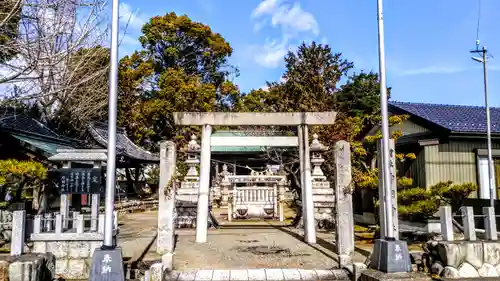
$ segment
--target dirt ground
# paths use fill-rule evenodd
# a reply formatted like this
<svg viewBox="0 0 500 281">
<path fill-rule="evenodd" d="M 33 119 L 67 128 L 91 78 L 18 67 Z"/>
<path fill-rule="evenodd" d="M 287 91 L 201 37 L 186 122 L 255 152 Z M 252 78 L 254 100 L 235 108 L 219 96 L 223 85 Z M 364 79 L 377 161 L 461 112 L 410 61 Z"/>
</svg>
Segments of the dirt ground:
<svg viewBox="0 0 500 281">
<path fill-rule="evenodd" d="M 274 222 L 259 222 L 251 222 L 226 224 L 220 229 L 209 230 L 208 242 L 201 244 L 195 243 L 195 230 L 187 229 L 176 230 L 178 236 L 174 259 L 174 268 L 178 270 L 199 269 L 228 269 L 251 268 L 290 268 L 329 269 L 338 267 L 337 258 L 333 251 L 334 247 L 334 238 L 332 232 L 317 232 L 317 244 L 309 245 L 303 242 L 302 230 L 290 227 L 283 226 Z M 124 257 L 132 262 L 160 260 L 161 258 L 156 252 L 156 238 L 157 212 L 130 214 L 120 219 L 120 232 L 117 243 L 122 247 Z M 355 253 L 355 261 L 362 262 L 366 259 L 361 253 Z"/>
</svg>

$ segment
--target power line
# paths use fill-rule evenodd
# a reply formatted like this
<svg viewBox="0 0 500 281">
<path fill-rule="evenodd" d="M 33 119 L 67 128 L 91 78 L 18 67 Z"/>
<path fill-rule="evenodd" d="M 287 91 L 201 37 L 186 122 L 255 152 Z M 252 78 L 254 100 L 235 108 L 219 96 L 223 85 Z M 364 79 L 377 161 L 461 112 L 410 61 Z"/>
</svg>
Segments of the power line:
<svg viewBox="0 0 500 281">
<path fill-rule="evenodd" d="M 480 23 L 481 17 L 481 0 L 478 0 L 478 13 L 477 20 L 476 37 L 476 42 L 479 42 Z"/>
</svg>

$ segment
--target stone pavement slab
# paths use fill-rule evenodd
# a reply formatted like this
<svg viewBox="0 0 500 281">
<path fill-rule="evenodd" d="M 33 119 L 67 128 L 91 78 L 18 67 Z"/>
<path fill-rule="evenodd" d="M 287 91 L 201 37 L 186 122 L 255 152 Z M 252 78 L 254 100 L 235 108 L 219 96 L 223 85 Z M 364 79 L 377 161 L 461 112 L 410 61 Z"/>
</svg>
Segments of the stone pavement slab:
<svg viewBox="0 0 500 281">
<path fill-rule="evenodd" d="M 173 271 L 165 275 L 166 280 L 177 281 L 247 281 L 252 280 L 269 281 L 288 281 L 331 280 L 350 280 L 348 275 L 344 270 L 338 269 L 329 270 L 309 269 L 275 269 L 247 269 L 225 270 L 198 270 L 182 272 L 177 271 Z"/>
</svg>

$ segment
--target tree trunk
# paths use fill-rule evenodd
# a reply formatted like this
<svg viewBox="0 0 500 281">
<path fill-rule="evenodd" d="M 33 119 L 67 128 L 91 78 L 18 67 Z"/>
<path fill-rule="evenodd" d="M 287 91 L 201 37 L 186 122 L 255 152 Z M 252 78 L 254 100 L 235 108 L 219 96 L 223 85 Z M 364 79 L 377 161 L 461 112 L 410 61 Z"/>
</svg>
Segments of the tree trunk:
<svg viewBox="0 0 500 281">
<path fill-rule="evenodd" d="M 33 210 L 38 211 L 40 207 L 40 188 L 33 188 L 32 206 Z M 43 190 L 43 187 L 42 188 Z"/>
<path fill-rule="evenodd" d="M 127 194 L 133 194 L 137 193 L 135 191 L 134 184 L 135 180 L 133 179 L 129 168 L 126 168 L 125 171 L 126 173 L 127 183 L 126 187 L 127 186 L 126 190 Z"/>
</svg>

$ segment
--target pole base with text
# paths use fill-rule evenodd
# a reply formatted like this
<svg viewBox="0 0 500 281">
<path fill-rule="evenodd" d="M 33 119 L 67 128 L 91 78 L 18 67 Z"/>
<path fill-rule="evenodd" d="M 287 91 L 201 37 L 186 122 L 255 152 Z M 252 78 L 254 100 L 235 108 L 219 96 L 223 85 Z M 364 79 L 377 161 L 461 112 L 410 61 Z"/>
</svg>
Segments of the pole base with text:
<svg viewBox="0 0 500 281">
<path fill-rule="evenodd" d="M 383 239 L 377 239 L 375 242 L 373 252 L 371 256 L 370 265 L 369 267 L 385 273 L 404 273 L 411 272 L 412 267 L 411 262 L 410 255 L 406 241 Z"/>
<path fill-rule="evenodd" d="M 120 247 L 109 248 L 104 247 L 95 249 L 92 259 L 92 264 L 89 281 L 124 281 L 125 277 L 123 263 L 122 251 Z"/>
</svg>

